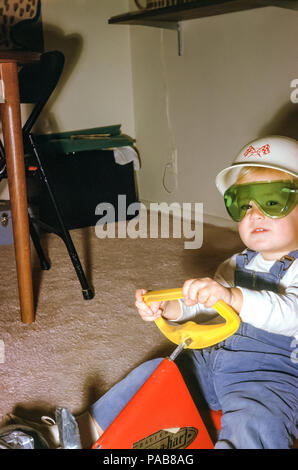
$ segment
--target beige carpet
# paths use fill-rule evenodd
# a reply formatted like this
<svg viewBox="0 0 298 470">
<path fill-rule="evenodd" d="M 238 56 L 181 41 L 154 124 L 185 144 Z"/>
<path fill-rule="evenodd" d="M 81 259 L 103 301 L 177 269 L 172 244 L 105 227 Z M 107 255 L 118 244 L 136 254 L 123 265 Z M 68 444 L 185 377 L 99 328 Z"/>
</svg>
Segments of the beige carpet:
<svg viewBox="0 0 298 470">
<path fill-rule="evenodd" d="M 205 224 L 203 247 L 197 250 L 184 250 L 184 239 L 109 239 L 101 240 L 96 237 L 94 227 L 70 231 L 88 277 L 95 289 L 95 299 L 87 301 L 83 300 L 80 286 L 63 243 L 58 237 L 52 234 L 43 237 L 43 244 L 49 254 L 52 264 L 50 271 L 40 271 L 36 253 L 32 250 L 36 307 L 36 322 L 31 325 L 22 325 L 20 318 L 13 246 L 0 246 L 0 337 L 5 343 L 5 362 L 0 364 L 0 385 L 1 389 L 0 420 L 11 411 L 30 418 L 37 418 L 44 414 L 51 414 L 57 406 L 66 406 L 75 414 L 84 410 L 132 368 L 147 359 L 166 354 L 174 349 L 153 324 L 143 322 L 136 312 L 134 298 L 136 288 L 158 289 L 182 286 L 184 280 L 190 277 L 212 275 L 217 265 L 233 253 L 242 249 L 242 244 L 236 232 Z"/>
</svg>

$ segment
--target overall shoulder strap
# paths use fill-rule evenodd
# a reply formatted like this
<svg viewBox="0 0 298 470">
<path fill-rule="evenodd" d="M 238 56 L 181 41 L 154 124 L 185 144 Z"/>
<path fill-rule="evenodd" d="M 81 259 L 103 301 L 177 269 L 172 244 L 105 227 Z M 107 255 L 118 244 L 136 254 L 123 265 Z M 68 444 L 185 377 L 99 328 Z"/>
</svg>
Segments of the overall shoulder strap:
<svg viewBox="0 0 298 470">
<path fill-rule="evenodd" d="M 298 257 L 298 250 L 294 250 L 289 253 L 281 258 L 281 259 L 276 261 L 273 265 L 270 270 L 270 273 L 279 277 L 279 279 L 283 279 L 282 278 L 286 273 L 286 272 L 292 264 Z"/>
<path fill-rule="evenodd" d="M 236 268 L 243 268 L 259 253 L 253 250 L 247 249 L 242 253 L 238 254 L 236 257 Z"/>
</svg>

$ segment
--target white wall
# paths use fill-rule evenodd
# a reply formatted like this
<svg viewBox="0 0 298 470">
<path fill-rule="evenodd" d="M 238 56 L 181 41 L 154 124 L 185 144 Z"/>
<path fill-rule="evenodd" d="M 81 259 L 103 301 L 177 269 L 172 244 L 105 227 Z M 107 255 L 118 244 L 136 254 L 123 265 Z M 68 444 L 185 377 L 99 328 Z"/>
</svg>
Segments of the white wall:
<svg viewBox="0 0 298 470">
<path fill-rule="evenodd" d="M 134 126 L 129 31 L 129 27 L 116 28 L 108 24 L 108 20 L 111 16 L 127 11 L 128 7 L 128 0 L 42 0 L 42 17 L 46 50 L 58 49 L 64 52 L 66 60 L 65 67 L 61 83 L 57 90 L 56 99 L 51 101 L 50 118 L 44 112 L 44 119 L 41 123 L 42 130 L 67 130 L 114 124 L 122 124 L 122 131 L 134 136 Z"/>
<path fill-rule="evenodd" d="M 150 201 L 204 202 L 204 220 L 226 225 L 230 223 L 214 181 L 216 175 L 221 169 L 230 164 L 240 147 L 254 138 L 271 133 L 298 137 L 297 105 L 290 101 L 290 82 L 298 76 L 298 12 L 279 8 L 268 7 L 259 9 L 182 22 L 184 54 L 179 58 L 177 50 L 177 36 L 175 32 L 151 27 L 131 26 L 131 37 L 136 136 L 142 159 L 142 169 L 139 174 L 140 195 L 143 200 Z M 163 177 L 166 164 L 170 162 L 173 148 L 178 150 L 178 187 L 169 194 L 164 188 Z M 168 169 L 166 182 L 169 190 L 174 188 L 175 180 Z"/>
</svg>

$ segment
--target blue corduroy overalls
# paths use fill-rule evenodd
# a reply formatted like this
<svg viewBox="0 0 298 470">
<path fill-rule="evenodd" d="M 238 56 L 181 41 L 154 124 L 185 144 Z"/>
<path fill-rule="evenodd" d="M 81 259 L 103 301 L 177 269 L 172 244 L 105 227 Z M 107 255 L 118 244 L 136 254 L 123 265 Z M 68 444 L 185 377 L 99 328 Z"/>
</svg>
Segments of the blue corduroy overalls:
<svg viewBox="0 0 298 470">
<path fill-rule="evenodd" d="M 222 410 L 221 431 L 215 448 L 259 449 L 264 448 L 273 449 L 290 448 L 297 436 L 298 410 L 298 363 L 290 358 L 294 347 L 297 347 L 297 341 L 292 337 L 267 332 L 242 321 L 237 332 L 229 338 L 215 346 L 201 350 L 186 349 L 175 359 L 195 402 L 202 407 L 202 400 L 210 409 Z M 113 387 L 91 407 L 91 413 L 104 431 L 156 368 L 162 359 L 158 358 L 144 363 L 129 373 L 127 377 Z M 269 273 L 260 273 L 247 269 L 246 265 L 258 254 L 248 249 L 245 253 L 237 256 L 235 274 L 235 285 L 258 290 L 263 289 L 277 291 L 281 279 L 290 265 L 298 256 L 298 250 L 290 253 L 281 260 L 275 262 Z M 255 312 L 260 316 L 263 312 Z"/>
</svg>

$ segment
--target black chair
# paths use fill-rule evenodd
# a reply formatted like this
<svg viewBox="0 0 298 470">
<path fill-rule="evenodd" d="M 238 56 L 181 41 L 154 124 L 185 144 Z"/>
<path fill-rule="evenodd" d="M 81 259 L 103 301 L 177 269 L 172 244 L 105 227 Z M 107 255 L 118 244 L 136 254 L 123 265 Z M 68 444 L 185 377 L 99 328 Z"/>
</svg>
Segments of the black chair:
<svg viewBox="0 0 298 470">
<path fill-rule="evenodd" d="M 44 164 L 41 152 L 38 152 L 34 136 L 31 132 L 41 112 L 55 89 L 63 70 L 64 64 L 64 55 L 58 51 L 52 51 L 41 54 L 40 62 L 36 64 L 24 65 L 19 72 L 19 78 L 20 102 L 26 104 L 34 104 L 33 108 L 23 127 L 23 137 L 25 160 L 26 175 L 28 178 L 28 186 L 33 175 L 38 177 L 41 182 L 45 187 L 51 202 L 51 206 L 56 216 L 58 229 L 53 227 L 47 226 L 37 219 L 39 218 L 30 212 L 30 202 L 29 205 L 29 224 L 30 234 L 32 241 L 40 260 L 41 269 L 46 270 L 50 269 L 50 264 L 45 255 L 40 243 L 39 228 L 49 232 L 53 232 L 60 236 L 64 242 L 82 288 L 83 296 L 85 300 L 94 298 L 94 292 L 88 283 L 79 258 L 68 230 L 64 222 L 49 180 L 47 176 L 46 166 Z M 5 149 L 0 140 L 0 180 L 6 176 Z"/>
</svg>

